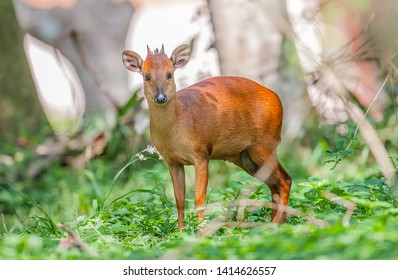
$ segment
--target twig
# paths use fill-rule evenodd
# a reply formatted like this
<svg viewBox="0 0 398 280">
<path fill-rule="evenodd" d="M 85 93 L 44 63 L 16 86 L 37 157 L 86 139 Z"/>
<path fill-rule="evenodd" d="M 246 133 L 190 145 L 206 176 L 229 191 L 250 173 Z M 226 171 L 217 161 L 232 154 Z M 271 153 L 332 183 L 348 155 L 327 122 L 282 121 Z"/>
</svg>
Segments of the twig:
<svg viewBox="0 0 398 280">
<path fill-rule="evenodd" d="M 344 226 L 350 225 L 349 224 L 349 222 L 354 211 L 356 207 L 356 204 L 352 202 L 334 194 L 327 191 L 323 191 L 322 194 L 322 196 L 328 199 L 332 202 L 347 208 L 347 210 L 343 218 L 342 222 Z"/>
<path fill-rule="evenodd" d="M 109 90 L 109 88 L 105 82 L 103 80 L 101 76 L 88 60 L 83 48 L 78 37 L 78 33 L 75 29 L 70 32 L 70 36 L 73 44 L 81 60 L 83 65 L 87 71 L 91 76 L 97 85 L 100 91 L 103 92 L 106 97 L 107 97 L 114 107 L 116 109 L 120 108 L 120 106 L 113 96 Z"/>
<path fill-rule="evenodd" d="M 385 148 L 382 142 L 378 137 L 376 132 L 374 128 L 371 124 L 366 118 L 360 108 L 352 103 L 348 103 L 347 111 L 349 115 L 353 122 L 357 124 L 362 136 L 364 142 L 368 144 L 372 152 L 372 153 L 380 167 L 381 171 L 383 175 L 386 179 L 389 186 L 394 186 L 395 176 L 395 169 Z"/>
<path fill-rule="evenodd" d="M 76 233 L 72 231 L 73 230 L 63 224 L 58 224 L 57 227 L 62 230 L 68 233 L 68 237 L 60 239 L 59 246 L 60 247 L 68 249 L 76 248 L 82 252 L 86 252 L 92 257 L 98 257 L 97 253 L 88 247 L 86 245 L 77 235 Z"/>
<path fill-rule="evenodd" d="M 201 229 L 200 235 L 203 237 L 211 235 L 220 229 L 225 226 L 230 227 L 254 227 L 265 224 L 264 223 L 244 222 L 243 217 L 245 207 L 253 207 L 260 208 L 262 207 L 270 209 L 278 207 L 274 203 L 255 200 L 249 199 L 236 199 L 228 204 L 228 211 L 223 217 L 219 217 L 213 220 Z M 306 219 L 310 223 L 316 225 L 320 227 L 325 227 L 330 225 L 326 222 L 316 218 L 310 215 L 306 215 L 301 211 L 297 209 L 287 206 L 283 206 L 284 210 L 288 215 L 299 217 Z M 230 208 L 238 207 L 238 222 L 226 222 L 231 219 L 232 214 Z"/>
<path fill-rule="evenodd" d="M 372 106 L 382 91 L 387 81 L 391 74 L 391 68 L 390 70 L 384 81 L 381 86 L 377 93 L 368 107 L 364 115 L 364 118 L 358 123 L 353 135 L 352 139 L 351 139 L 346 148 L 345 151 L 349 151 L 348 150 L 353 142 L 353 140 L 357 134 L 360 126 L 365 120 Z"/>
</svg>

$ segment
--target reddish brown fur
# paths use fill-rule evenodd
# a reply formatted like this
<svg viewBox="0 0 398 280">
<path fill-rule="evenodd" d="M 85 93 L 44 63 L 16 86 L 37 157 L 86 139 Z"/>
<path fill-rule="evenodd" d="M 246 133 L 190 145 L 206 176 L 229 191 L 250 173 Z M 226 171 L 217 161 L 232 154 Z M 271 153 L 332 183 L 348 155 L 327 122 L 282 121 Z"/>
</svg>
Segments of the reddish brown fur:
<svg viewBox="0 0 398 280">
<path fill-rule="evenodd" d="M 169 168 L 174 188 L 178 211 L 179 229 L 183 228 L 185 192 L 185 178 L 183 165 L 194 165 L 196 178 L 195 204 L 197 208 L 199 219 L 203 219 L 203 211 L 208 180 L 208 163 L 210 159 L 228 160 L 239 166 L 252 175 L 266 182 L 271 189 L 274 205 L 272 222 L 282 223 L 286 221 L 286 215 L 283 208 L 287 206 L 291 182 L 291 178 L 282 167 L 277 159 L 276 150 L 280 138 L 282 121 L 282 106 L 278 97 L 275 93 L 255 82 L 244 78 L 227 76 L 210 78 L 199 82 L 176 93 L 174 79 L 167 78 L 169 72 L 173 73 L 176 61 L 167 57 L 162 51 L 158 54 L 155 50 L 155 54 L 149 53 L 141 68 L 141 72 L 144 77 L 144 93 L 148 101 L 150 117 L 150 124 L 151 136 L 155 146 L 163 157 Z M 158 105 L 153 98 L 161 91 L 167 96 L 167 103 Z M 151 81 L 145 81 L 146 74 L 151 76 Z"/>
</svg>

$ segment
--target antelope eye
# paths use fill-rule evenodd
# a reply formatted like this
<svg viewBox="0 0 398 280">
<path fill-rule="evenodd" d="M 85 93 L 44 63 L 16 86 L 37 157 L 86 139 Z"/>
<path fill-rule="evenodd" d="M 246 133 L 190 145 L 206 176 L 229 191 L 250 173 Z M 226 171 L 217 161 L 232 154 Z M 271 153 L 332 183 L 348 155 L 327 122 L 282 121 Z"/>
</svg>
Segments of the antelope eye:
<svg viewBox="0 0 398 280">
<path fill-rule="evenodd" d="M 149 74 L 145 74 L 144 76 L 144 80 L 147 82 L 149 82 L 151 80 L 151 76 Z"/>
<path fill-rule="evenodd" d="M 171 72 L 168 72 L 167 75 L 167 79 L 169 80 L 173 79 L 171 78 L 173 77 Z"/>
</svg>

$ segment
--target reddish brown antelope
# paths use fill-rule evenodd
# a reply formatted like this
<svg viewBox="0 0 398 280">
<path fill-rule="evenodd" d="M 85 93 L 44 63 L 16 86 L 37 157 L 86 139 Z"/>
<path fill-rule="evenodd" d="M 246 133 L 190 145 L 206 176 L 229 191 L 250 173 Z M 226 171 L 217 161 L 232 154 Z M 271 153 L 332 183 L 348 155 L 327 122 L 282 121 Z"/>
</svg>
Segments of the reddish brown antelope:
<svg viewBox="0 0 398 280">
<path fill-rule="evenodd" d="M 205 198 L 208 182 L 208 164 L 210 159 L 226 160 L 235 164 L 250 174 L 265 182 L 271 190 L 273 203 L 272 222 L 279 223 L 286 223 L 286 214 L 284 210 L 288 203 L 291 184 L 291 178 L 280 164 L 276 152 L 281 133 L 283 111 L 281 101 L 274 92 L 253 81 L 241 77 L 223 76 L 206 79 L 177 92 L 174 79 L 174 71 L 187 63 L 190 57 L 189 45 L 183 45 L 176 48 L 169 58 L 165 53 L 163 47 L 152 52 L 149 48 L 145 61 L 135 52 L 127 50 L 122 53 L 124 65 L 128 70 L 140 73 L 143 77 L 144 94 L 147 99 L 150 117 L 150 132 L 153 143 L 164 159 L 170 172 L 175 194 L 178 213 L 178 226 L 181 230 L 184 226 L 185 180 L 184 165 L 195 165 L 195 204 L 200 222 L 204 217 Z"/>
</svg>

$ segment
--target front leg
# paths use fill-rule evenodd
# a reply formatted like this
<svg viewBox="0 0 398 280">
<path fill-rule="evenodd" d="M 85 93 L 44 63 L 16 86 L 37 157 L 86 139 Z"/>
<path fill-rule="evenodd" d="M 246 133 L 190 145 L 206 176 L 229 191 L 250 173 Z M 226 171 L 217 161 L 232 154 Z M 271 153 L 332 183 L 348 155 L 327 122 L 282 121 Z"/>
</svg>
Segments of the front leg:
<svg viewBox="0 0 398 280">
<path fill-rule="evenodd" d="M 197 211 L 199 223 L 203 221 L 204 217 L 205 201 L 208 182 L 208 160 L 201 160 L 194 163 L 195 167 L 195 174 L 196 178 L 195 185 L 195 206 Z"/>
<path fill-rule="evenodd" d="M 177 208 L 178 216 L 178 227 L 180 231 L 182 231 L 184 227 L 184 215 L 185 193 L 185 174 L 184 167 L 182 164 L 176 163 L 169 163 L 168 166 L 172 181 L 173 185 Z"/>
</svg>

